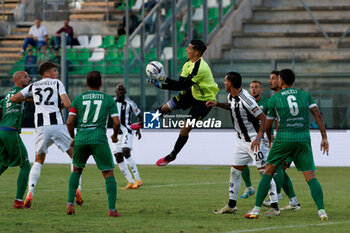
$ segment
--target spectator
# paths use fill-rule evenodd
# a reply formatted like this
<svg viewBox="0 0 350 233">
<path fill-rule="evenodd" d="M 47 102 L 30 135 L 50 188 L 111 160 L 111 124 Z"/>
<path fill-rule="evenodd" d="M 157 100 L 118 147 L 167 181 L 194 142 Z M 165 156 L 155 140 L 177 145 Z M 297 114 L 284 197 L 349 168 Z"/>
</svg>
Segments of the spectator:
<svg viewBox="0 0 350 233">
<path fill-rule="evenodd" d="M 148 12 L 152 10 L 152 9 L 157 3 L 157 1 L 155 0 L 148 0 L 144 5 L 146 11 L 148 11 Z"/>
<path fill-rule="evenodd" d="M 52 59 L 49 61 L 52 63 L 54 63 L 58 65 L 59 67 L 61 63 L 61 58 L 60 53 L 58 49 L 54 49 L 54 55 Z"/>
<path fill-rule="evenodd" d="M 38 56 L 37 60 L 37 64 L 39 65 L 44 62 L 48 62 L 50 60 L 51 56 L 51 52 L 48 50 L 47 45 L 43 45 L 41 48 L 41 51 Z"/>
<path fill-rule="evenodd" d="M 30 29 L 28 36 L 25 39 L 20 54 L 24 54 L 28 45 L 29 44 L 33 46 L 35 46 L 40 50 L 42 46 L 43 45 L 48 44 L 48 34 L 46 29 L 45 26 L 41 25 L 41 20 L 37 18 L 36 20 L 35 18 L 34 24 Z"/>
<path fill-rule="evenodd" d="M 146 32 L 150 33 L 154 33 L 155 29 L 155 26 L 153 21 L 153 17 L 154 15 L 152 16 L 147 20 L 145 24 L 145 28 Z M 145 13 L 146 18 L 148 16 L 150 11 L 148 10 L 146 10 L 146 15 Z"/>
<path fill-rule="evenodd" d="M 59 48 L 60 47 L 61 39 L 61 33 L 66 33 L 66 45 L 73 45 L 73 29 L 69 24 L 69 20 L 67 19 L 66 18 L 63 22 L 64 26 L 58 30 L 55 34 L 55 40 L 54 38 L 55 48 Z"/>
<path fill-rule="evenodd" d="M 135 29 L 136 29 L 140 22 L 139 21 L 138 17 L 133 13 L 132 9 L 130 9 L 128 10 L 129 24 L 129 34 L 132 34 Z M 119 25 L 118 32 L 118 36 L 125 34 L 126 34 L 126 18 L 124 15 L 123 19 L 123 23 Z"/>
<path fill-rule="evenodd" d="M 34 75 L 38 74 L 37 67 L 36 62 L 37 64 L 37 56 L 33 55 L 33 53 L 32 49 L 29 49 L 27 54 L 25 58 L 25 71 L 30 75 Z"/>
</svg>

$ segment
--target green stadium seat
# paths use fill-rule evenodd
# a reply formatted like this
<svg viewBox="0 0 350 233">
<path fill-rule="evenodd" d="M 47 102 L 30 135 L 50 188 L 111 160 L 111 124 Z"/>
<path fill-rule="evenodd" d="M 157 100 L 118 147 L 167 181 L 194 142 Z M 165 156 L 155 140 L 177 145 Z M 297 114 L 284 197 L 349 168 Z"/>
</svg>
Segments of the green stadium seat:
<svg viewBox="0 0 350 233">
<path fill-rule="evenodd" d="M 115 46 L 116 48 L 120 49 L 124 47 L 124 44 L 126 40 L 126 35 L 123 35 L 119 36 L 119 38 Z"/>
<path fill-rule="evenodd" d="M 98 71 L 102 74 L 106 73 L 105 72 L 105 67 L 108 65 L 104 62 L 106 61 L 99 61 L 95 64 L 94 69 L 96 71 Z"/>
<path fill-rule="evenodd" d="M 77 57 L 77 49 L 71 48 L 72 49 L 67 49 L 66 52 L 66 59 L 69 60 L 75 60 L 79 59 Z"/>
<path fill-rule="evenodd" d="M 77 72 L 79 74 L 86 74 L 94 70 L 94 63 L 92 62 L 85 61 L 83 62 L 82 62 L 81 66 Z"/>
<path fill-rule="evenodd" d="M 114 35 L 107 35 L 104 39 L 102 45 L 99 47 L 104 48 L 109 48 L 115 46 L 116 42 L 115 41 L 116 39 Z"/>
<path fill-rule="evenodd" d="M 217 20 L 219 17 L 219 9 L 217 8 L 209 8 L 208 11 L 208 20 Z"/>
<path fill-rule="evenodd" d="M 118 60 L 122 60 L 122 58 L 119 54 L 118 50 L 109 50 L 106 55 L 105 60 L 107 61 Z"/>
<path fill-rule="evenodd" d="M 89 58 L 91 54 L 90 49 L 82 48 L 84 49 L 80 49 L 78 52 L 77 60 L 84 61 L 88 60 L 88 58 Z"/>
<path fill-rule="evenodd" d="M 192 7 L 194 8 L 198 8 L 202 6 L 203 4 L 203 0 L 192 0 Z"/>
</svg>

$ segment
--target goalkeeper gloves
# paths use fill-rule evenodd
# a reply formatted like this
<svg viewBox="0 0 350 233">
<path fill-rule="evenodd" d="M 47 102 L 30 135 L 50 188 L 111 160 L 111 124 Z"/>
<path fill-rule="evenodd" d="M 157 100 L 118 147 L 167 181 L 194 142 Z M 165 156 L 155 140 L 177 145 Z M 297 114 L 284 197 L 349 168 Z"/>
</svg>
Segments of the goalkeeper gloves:
<svg viewBox="0 0 350 233">
<path fill-rule="evenodd" d="M 151 78 L 147 78 L 147 83 L 151 85 L 152 86 L 154 86 L 161 89 L 162 87 L 162 83 L 160 83 L 160 82 L 156 80 Z"/>
</svg>

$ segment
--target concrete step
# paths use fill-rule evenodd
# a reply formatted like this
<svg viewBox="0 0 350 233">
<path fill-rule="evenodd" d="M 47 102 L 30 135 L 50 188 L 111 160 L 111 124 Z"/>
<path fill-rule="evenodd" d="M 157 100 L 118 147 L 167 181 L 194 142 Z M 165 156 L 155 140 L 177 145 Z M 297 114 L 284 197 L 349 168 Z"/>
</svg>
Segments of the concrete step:
<svg viewBox="0 0 350 233">
<path fill-rule="evenodd" d="M 310 19 L 312 18 L 306 10 L 302 7 L 280 7 L 278 8 L 258 8 L 254 9 L 253 14 L 254 12 L 253 18 L 256 20 L 264 20 L 283 19 L 287 20 L 298 19 Z M 350 5 L 347 6 L 327 7 L 315 7 L 311 9 L 312 13 L 316 19 L 320 20 L 331 19 L 350 19 Z"/>
<path fill-rule="evenodd" d="M 306 22 L 302 24 L 296 24 L 282 23 L 284 22 L 279 23 L 250 22 L 243 24 L 243 31 L 250 33 L 260 33 L 267 32 L 274 33 L 272 32 L 291 33 L 306 33 L 308 32 L 313 33 L 321 31 L 319 27 L 313 22 Z M 328 32 L 339 33 L 344 33 L 350 26 L 350 22 L 346 23 L 338 24 L 332 23 L 322 23 L 320 24 L 324 31 Z"/>
<path fill-rule="evenodd" d="M 0 59 L 3 60 L 17 60 L 23 57 L 23 55 L 16 53 L 0 53 Z"/>
<path fill-rule="evenodd" d="M 226 59 L 240 60 L 245 59 L 292 59 L 293 57 L 296 59 L 350 59 L 350 48 L 346 48 L 338 49 L 334 48 L 324 49 L 312 49 L 309 48 L 305 49 L 239 49 L 223 50 L 223 58 Z"/>
<path fill-rule="evenodd" d="M 4 2 L 5 4 L 10 3 L 18 3 L 18 0 L 4 0 Z M 21 0 L 20 2 L 22 2 Z"/>
<path fill-rule="evenodd" d="M 4 4 L 5 8 L 6 9 L 14 9 L 19 5 L 16 3 L 6 3 Z"/>
<path fill-rule="evenodd" d="M 289 68 L 293 69 L 297 73 L 310 74 L 339 74 L 346 73 L 350 74 L 350 67 L 348 64 L 348 59 L 342 60 L 295 60 L 294 63 L 290 60 L 281 60 L 277 61 L 277 68 L 280 69 Z M 234 71 L 239 73 L 258 74 L 264 73 L 269 74 L 271 71 L 271 60 L 265 60 L 234 60 L 233 61 L 221 60 L 217 62 L 211 61 L 212 72 L 218 75 L 216 77 L 220 76 L 224 77 L 227 72 Z"/>
<path fill-rule="evenodd" d="M 296 37 L 274 36 L 272 33 L 271 36 L 262 36 L 258 37 L 250 36 L 246 36 L 246 35 L 239 37 L 238 36 L 234 37 L 230 48 L 320 48 L 328 45 L 328 41 L 324 38 L 319 36 L 315 37 L 316 36 L 302 37 Z M 341 43 L 350 43 L 350 38 L 345 37 Z M 333 41 L 337 41 L 339 37 L 329 37 Z"/>
<path fill-rule="evenodd" d="M 298 38 L 305 37 L 324 37 L 322 33 L 323 32 L 317 31 L 315 32 L 246 32 L 240 33 L 242 32 L 236 32 L 232 33 L 232 37 L 234 38 L 241 37 L 250 37 L 254 38 L 259 37 L 292 37 L 290 38 L 296 37 L 300 37 Z M 327 32 L 328 37 L 332 37 L 339 38 L 342 34 L 343 36 L 343 31 L 338 31 L 340 32 Z"/>
<path fill-rule="evenodd" d="M 328 6 L 345 5 L 349 5 L 349 1 L 347 0 L 306 0 L 304 1 L 308 7 L 315 6 Z M 289 6 L 302 6 L 302 5 L 299 0 L 264 0 L 263 2 L 263 6 L 266 7 L 270 7 Z"/>
<path fill-rule="evenodd" d="M 16 27 L 18 28 L 13 28 L 11 29 L 11 33 L 24 33 L 28 34 L 30 29 L 30 27 Z"/>
<path fill-rule="evenodd" d="M 5 38 L 7 40 L 24 40 L 27 36 L 27 34 L 23 34 L 25 35 L 6 35 Z"/>
<path fill-rule="evenodd" d="M 22 45 L 23 44 L 23 40 L 1 40 L 0 43 L 0 47 L 17 47 Z"/>
<path fill-rule="evenodd" d="M 8 52 L 17 53 L 21 51 L 21 47 L 0 47 L 0 53 L 6 53 Z"/>
<path fill-rule="evenodd" d="M 100 13 L 102 14 L 74 14 L 70 15 L 70 20 L 75 21 L 89 20 L 90 21 L 102 21 L 104 19 L 105 15 L 105 13 Z"/>
<path fill-rule="evenodd" d="M 105 1 L 103 2 L 85 2 L 81 4 L 81 7 L 82 9 L 90 7 L 102 7 L 106 8 L 107 4 L 107 2 Z M 109 8 L 114 8 L 114 4 L 116 3 L 113 2 L 109 2 L 108 5 Z"/>
</svg>

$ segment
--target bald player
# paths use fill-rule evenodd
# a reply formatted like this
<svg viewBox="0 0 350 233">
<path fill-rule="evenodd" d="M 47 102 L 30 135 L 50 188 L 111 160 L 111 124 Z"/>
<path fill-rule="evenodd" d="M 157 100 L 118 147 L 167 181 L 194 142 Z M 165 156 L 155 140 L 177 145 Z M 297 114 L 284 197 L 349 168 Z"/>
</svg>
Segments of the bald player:
<svg viewBox="0 0 350 233">
<path fill-rule="evenodd" d="M 24 101 L 16 103 L 10 101 L 11 96 L 22 90 L 22 89 L 30 84 L 30 76 L 24 71 L 17 71 L 13 76 L 13 81 L 15 85 L 10 91 L 6 93 L 5 98 L 0 101 L 0 106 L 2 109 L 2 117 L 0 123 L 0 176 L 9 167 L 21 166 L 17 181 L 17 188 L 16 199 L 13 205 L 13 208 L 20 209 L 24 208 L 23 197 L 27 186 L 30 169 L 30 163 L 29 163 L 27 151 L 20 136 L 22 117 L 22 113 L 24 106 Z"/>
</svg>

